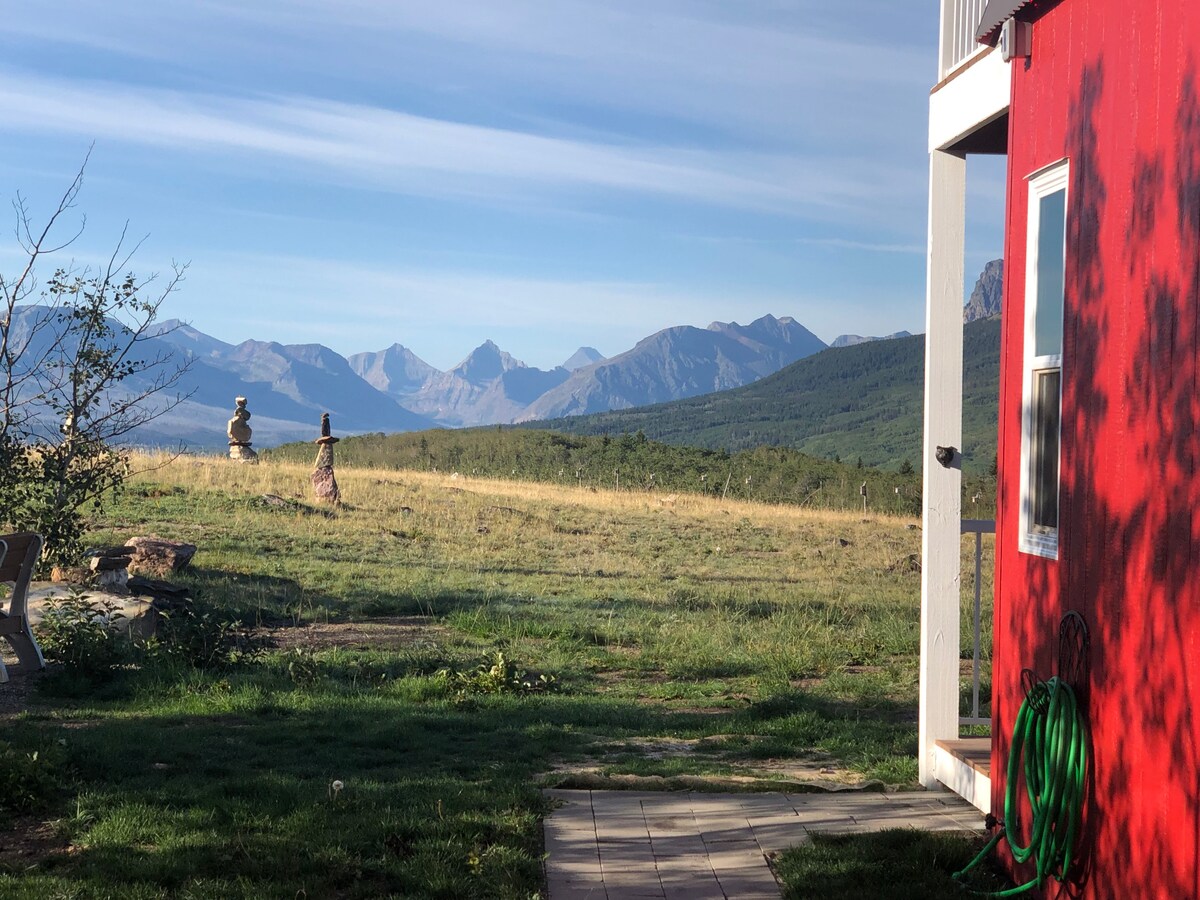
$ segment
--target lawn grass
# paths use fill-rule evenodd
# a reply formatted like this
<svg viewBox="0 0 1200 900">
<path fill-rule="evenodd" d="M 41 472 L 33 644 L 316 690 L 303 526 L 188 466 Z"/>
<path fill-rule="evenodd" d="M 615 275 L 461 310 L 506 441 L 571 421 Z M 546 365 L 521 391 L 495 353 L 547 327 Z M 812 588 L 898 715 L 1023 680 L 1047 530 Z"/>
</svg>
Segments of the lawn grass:
<svg viewBox="0 0 1200 900">
<path fill-rule="evenodd" d="M 986 840 L 983 836 L 967 836 L 943 832 L 925 832 L 907 829 L 893 829 L 875 833 L 852 835 L 815 835 L 810 844 L 786 851 L 775 860 L 776 871 L 785 884 L 784 900 L 865 900 L 954 900 L 1012 887 L 997 871 L 987 863 L 965 875 L 961 883 L 951 876 L 965 868 L 982 848 Z"/>
<path fill-rule="evenodd" d="M 909 563 L 920 541 L 912 521 L 682 496 L 667 504 L 656 496 L 400 472 L 338 469 L 345 505 L 334 513 L 308 505 L 306 467 L 279 463 L 245 467 L 214 458 L 182 458 L 136 477 L 91 534 L 98 545 L 149 532 L 199 545 L 192 569 L 181 575 L 202 611 L 236 621 L 268 646 L 263 652 L 223 668 L 197 670 L 173 661 L 150 661 L 93 684 L 50 678 L 27 712 L 10 723 L 8 739 L 18 751 L 53 750 L 42 757 L 57 786 L 30 812 L 8 812 L 8 826 L 44 835 L 35 852 L 21 858 L 0 854 L 0 895 L 7 897 L 533 897 L 541 886 L 541 787 L 583 777 L 612 780 L 689 777 L 759 789 L 811 779 L 914 783 L 919 575 Z M 548 689 L 489 692 L 477 682 L 499 653 Z"/>
</svg>

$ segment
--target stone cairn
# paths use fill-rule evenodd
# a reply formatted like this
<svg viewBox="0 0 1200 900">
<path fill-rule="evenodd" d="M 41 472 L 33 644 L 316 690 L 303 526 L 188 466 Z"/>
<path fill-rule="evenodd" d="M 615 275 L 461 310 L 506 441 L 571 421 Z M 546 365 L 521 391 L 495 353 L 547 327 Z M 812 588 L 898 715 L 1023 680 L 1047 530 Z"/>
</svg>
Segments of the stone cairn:
<svg viewBox="0 0 1200 900">
<path fill-rule="evenodd" d="M 229 441 L 229 455 L 231 459 L 243 462 L 257 462 L 258 457 L 251 447 L 251 440 L 252 430 L 248 424 L 251 414 L 246 408 L 247 401 L 246 397 L 236 397 L 236 407 L 233 417 L 229 420 L 227 430 Z"/>
<path fill-rule="evenodd" d="M 316 500 L 335 505 L 340 504 L 340 495 L 334 472 L 334 459 L 333 446 L 340 438 L 331 436 L 329 414 L 323 412 L 321 420 L 321 435 L 315 442 L 320 446 L 311 479 Z"/>
</svg>

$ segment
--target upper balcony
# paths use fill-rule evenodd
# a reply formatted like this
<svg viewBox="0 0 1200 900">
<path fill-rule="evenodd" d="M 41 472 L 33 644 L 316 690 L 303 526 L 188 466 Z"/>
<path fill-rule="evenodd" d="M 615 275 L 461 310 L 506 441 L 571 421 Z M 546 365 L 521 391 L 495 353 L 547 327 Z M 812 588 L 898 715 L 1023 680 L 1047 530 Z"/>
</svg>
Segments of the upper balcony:
<svg viewBox="0 0 1200 900">
<path fill-rule="evenodd" d="M 982 19 L 987 0 L 942 0 L 941 11 L 940 60 L 937 80 L 941 82 L 947 78 L 959 67 L 974 57 L 989 49 L 976 41 L 975 32 Z"/>
<path fill-rule="evenodd" d="M 1007 141 L 1007 114 L 1011 89 L 1010 65 L 1002 61 L 1000 51 L 976 41 L 976 32 L 983 19 L 989 0 L 941 0 L 941 29 L 938 80 L 930 96 L 929 149 L 959 153 L 1005 153 Z M 1016 6 L 1019 0 L 1010 0 Z"/>
</svg>

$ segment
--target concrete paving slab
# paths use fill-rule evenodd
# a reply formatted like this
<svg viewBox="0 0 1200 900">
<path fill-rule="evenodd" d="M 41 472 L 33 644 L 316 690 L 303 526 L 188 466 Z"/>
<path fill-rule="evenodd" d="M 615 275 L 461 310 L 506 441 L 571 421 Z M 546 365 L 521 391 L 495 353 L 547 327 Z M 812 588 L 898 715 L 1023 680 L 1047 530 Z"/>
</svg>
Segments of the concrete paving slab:
<svg viewBox="0 0 1200 900">
<path fill-rule="evenodd" d="M 756 842 L 750 842 L 748 846 L 740 844 L 735 846 L 723 845 L 710 845 L 709 861 L 719 877 L 723 871 L 753 868 L 762 868 L 764 861 L 764 853 Z"/>
<path fill-rule="evenodd" d="M 727 900 L 726 893 L 715 880 L 710 885 L 692 884 L 675 884 L 663 886 L 665 900 Z"/>
<path fill-rule="evenodd" d="M 602 882 L 592 886 L 580 886 L 575 883 L 557 880 L 547 880 L 547 895 L 555 900 L 608 900 L 607 893 Z"/>
<path fill-rule="evenodd" d="M 581 791 L 553 790 L 545 794 L 562 805 L 545 820 L 547 887 L 549 900 L 722 900 L 778 900 L 781 893 L 765 856 L 811 841 L 810 833 L 857 833 L 903 826 L 933 830 L 982 830 L 982 821 L 972 807 L 952 795 L 931 793 L 733 794 Z"/>
<path fill-rule="evenodd" d="M 751 872 L 740 870 L 719 875 L 719 885 L 727 897 L 739 900 L 758 900 L 758 898 L 769 898 L 769 900 L 779 900 L 781 894 L 780 887 L 768 869 L 761 872 Z"/>
</svg>

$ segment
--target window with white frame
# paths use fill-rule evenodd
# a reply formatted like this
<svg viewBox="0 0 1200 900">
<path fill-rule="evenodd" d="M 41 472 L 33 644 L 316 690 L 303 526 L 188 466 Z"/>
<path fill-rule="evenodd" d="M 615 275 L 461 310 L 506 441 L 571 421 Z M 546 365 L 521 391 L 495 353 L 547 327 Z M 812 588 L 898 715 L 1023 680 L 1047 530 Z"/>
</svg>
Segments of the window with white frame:
<svg viewBox="0 0 1200 900">
<path fill-rule="evenodd" d="M 1025 295 L 1024 363 L 1020 513 L 1020 550 L 1052 559 L 1058 556 L 1063 328 L 1068 165 L 1065 160 L 1030 176 Z"/>
</svg>

